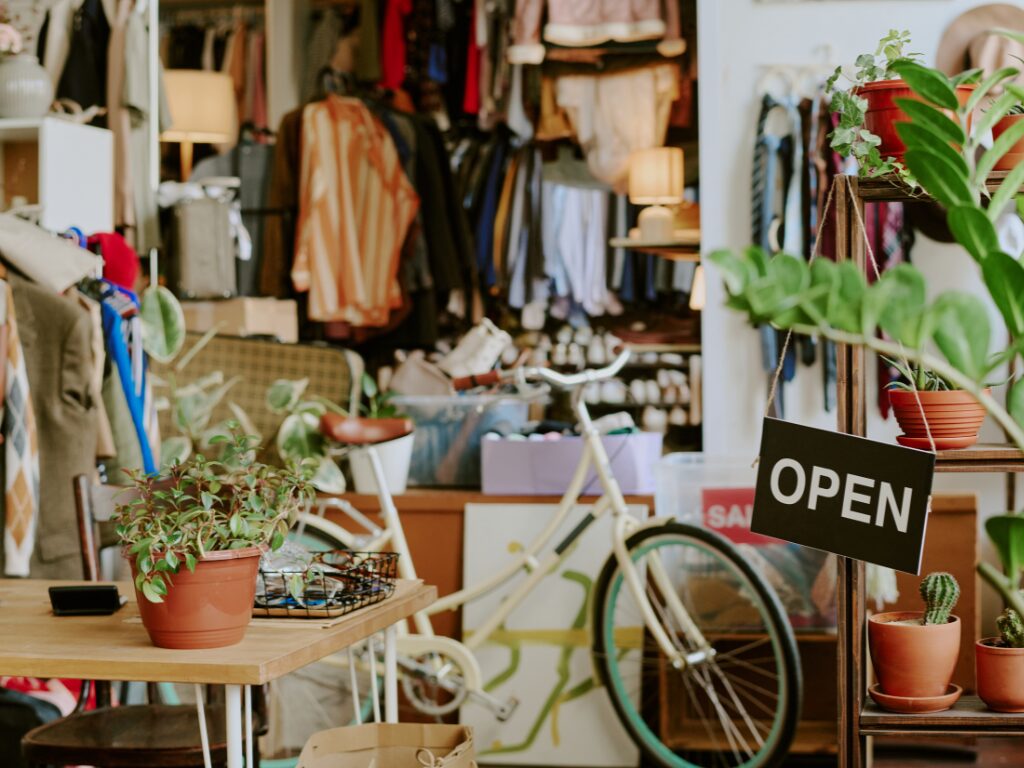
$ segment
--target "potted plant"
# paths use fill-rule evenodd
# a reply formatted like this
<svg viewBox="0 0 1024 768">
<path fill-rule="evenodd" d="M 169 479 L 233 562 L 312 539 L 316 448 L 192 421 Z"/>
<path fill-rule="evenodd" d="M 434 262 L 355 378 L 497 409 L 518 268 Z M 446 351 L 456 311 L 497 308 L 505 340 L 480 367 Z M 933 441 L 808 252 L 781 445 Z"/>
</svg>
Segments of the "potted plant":
<svg viewBox="0 0 1024 768">
<path fill-rule="evenodd" d="M 978 640 L 976 644 L 976 677 L 978 694 L 988 708 L 998 712 L 1015 713 L 1024 713 L 1024 621 L 1019 613 L 1008 607 L 997 619 L 996 624 L 1001 636 Z"/>
<path fill-rule="evenodd" d="M 921 582 L 920 591 L 926 611 L 882 613 L 869 617 L 868 628 L 870 652 L 878 682 L 870 691 L 873 698 L 884 708 L 896 711 L 941 711 L 953 705 L 960 690 L 950 685 L 959 652 L 961 621 L 951 613 L 959 597 L 960 589 L 956 579 L 946 571 L 928 574 Z"/>
<path fill-rule="evenodd" d="M 877 176 L 902 171 L 906 146 L 896 128 L 897 123 L 909 121 L 908 112 L 916 108 L 900 104 L 899 100 L 917 100 L 917 95 L 902 77 L 901 67 L 921 58 L 921 54 L 907 52 L 911 37 L 908 31 L 891 30 L 879 42 L 874 54 L 865 53 L 857 57 L 854 72 L 848 77 L 840 65 L 826 83 L 826 93 L 831 95 L 830 108 L 840 119 L 831 136 L 831 147 L 844 157 L 854 156 L 859 163 L 861 176 Z M 970 97 L 973 86 L 970 81 L 980 73 L 975 70 L 955 78 L 955 97 L 964 105 Z M 850 85 L 845 89 L 836 88 L 841 77 L 847 79 Z M 964 123 L 966 131 L 970 129 L 970 110 Z M 956 108 L 954 102 L 948 109 Z"/>
<path fill-rule="evenodd" d="M 374 446 L 382 465 L 389 490 L 392 494 L 403 494 L 407 485 L 413 449 L 414 439 L 410 426 L 409 434 Z M 404 418 L 392 401 L 393 392 L 381 392 L 374 378 L 365 372 L 361 380 L 362 390 L 366 403 L 362 406 L 365 417 L 371 419 L 399 419 Z M 350 455 L 350 465 L 356 492 L 363 494 L 377 494 L 377 485 L 368 453 L 365 449 L 355 449 Z"/>
<path fill-rule="evenodd" d="M 1021 578 L 1024 573 L 1024 515 L 1010 513 L 989 518 L 985 525 L 986 531 L 1000 559 L 1003 568 L 1002 572 L 987 562 L 978 563 L 977 571 L 999 594 L 1006 608 L 997 620 L 1000 637 L 980 639 L 976 644 L 976 671 L 978 694 L 990 709 L 1002 712 L 1024 712 L 1024 629 L 1021 624 L 1021 618 L 1024 614 L 1024 592 L 1020 590 Z"/>
<path fill-rule="evenodd" d="M 994 165 L 994 170 L 1010 171 L 1018 165 L 1024 162 L 1024 105 L 1018 103 L 992 127 L 993 139 L 995 143 L 1001 141 L 1009 147 Z"/>
<path fill-rule="evenodd" d="M 921 365 L 909 367 L 900 361 L 886 358 L 886 362 L 900 373 L 902 379 L 888 384 L 888 393 L 895 417 L 904 433 L 896 438 L 901 445 L 929 450 L 933 444 L 936 450 L 964 449 L 977 442 L 979 430 L 985 418 L 985 410 L 972 395 L 953 385 L 941 376 Z"/>
<path fill-rule="evenodd" d="M 141 618 L 154 645 L 166 648 L 213 648 L 239 643 L 251 618 L 260 556 L 267 547 L 275 549 L 283 545 L 292 515 L 313 499 L 305 468 L 278 469 L 256 462 L 256 440 L 236 433 L 230 438 L 222 436 L 213 441 L 224 444 L 223 461 L 213 461 L 197 454 L 160 476 L 131 472 L 130 498 L 117 505 L 115 520 L 124 553 L 131 565 Z"/>
</svg>

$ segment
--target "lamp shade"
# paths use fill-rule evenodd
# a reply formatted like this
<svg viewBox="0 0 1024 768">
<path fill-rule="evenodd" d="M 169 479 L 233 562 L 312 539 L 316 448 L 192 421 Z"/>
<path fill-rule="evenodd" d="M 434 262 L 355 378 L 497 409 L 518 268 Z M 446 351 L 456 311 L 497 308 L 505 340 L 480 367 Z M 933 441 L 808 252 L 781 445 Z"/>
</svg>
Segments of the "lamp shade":
<svg viewBox="0 0 1024 768">
<path fill-rule="evenodd" d="M 633 203 L 641 205 L 663 205 L 679 203 L 683 198 L 684 184 L 684 158 L 683 149 L 676 147 L 659 147 L 632 152 L 630 157 L 628 190 L 629 198 Z"/>
<path fill-rule="evenodd" d="M 181 69 L 165 71 L 165 85 L 172 124 L 170 128 L 161 134 L 161 140 L 169 142 L 224 143 L 235 140 L 237 129 L 237 110 L 233 79 L 228 75 L 217 72 Z"/>
</svg>

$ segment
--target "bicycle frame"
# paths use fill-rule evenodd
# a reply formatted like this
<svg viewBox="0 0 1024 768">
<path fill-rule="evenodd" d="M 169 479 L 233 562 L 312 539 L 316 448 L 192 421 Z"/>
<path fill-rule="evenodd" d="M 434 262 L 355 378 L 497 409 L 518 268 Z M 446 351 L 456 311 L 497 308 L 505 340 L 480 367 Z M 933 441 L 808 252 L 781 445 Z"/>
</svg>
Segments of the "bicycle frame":
<svg viewBox="0 0 1024 768">
<path fill-rule="evenodd" d="M 642 525 L 629 515 L 626 502 L 611 468 L 611 463 L 600 436 L 581 397 L 575 392 L 573 407 L 579 420 L 584 442 L 583 454 L 557 510 L 543 531 L 507 566 L 480 584 L 468 587 L 443 597 L 414 617 L 415 632 L 425 638 L 435 638 L 429 616 L 458 608 L 501 587 L 522 571 L 528 575 L 500 605 L 486 622 L 461 644 L 472 651 L 483 645 L 549 572 L 562 561 L 580 536 L 597 520 L 610 511 L 614 519 L 613 550 L 628 589 L 636 603 L 652 637 L 675 669 L 702 660 L 713 651 L 671 586 L 669 575 L 657 554 L 648 554 L 641 563 L 633 563 L 625 543 L 633 533 L 649 525 L 660 525 L 663 521 L 653 518 Z M 406 579 L 416 579 L 417 575 L 398 512 L 388 488 L 378 454 L 372 445 L 366 447 L 376 481 L 384 524 L 382 529 L 345 502 L 338 502 L 326 505 L 338 508 L 369 531 L 370 539 L 359 546 L 373 552 L 388 547 L 399 554 L 399 575 Z M 647 597 L 644 582 L 649 575 L 662 594 L 676 624 L 700 651 L 688 654 L 683 653 L 669 636 Z M 604 491 L 593 507 L 563 539 L 539 557 L 577 505 L 592 466 Z M 356 537 L 338 526 L 339 538 L 356 543 Z"/>
</svg>

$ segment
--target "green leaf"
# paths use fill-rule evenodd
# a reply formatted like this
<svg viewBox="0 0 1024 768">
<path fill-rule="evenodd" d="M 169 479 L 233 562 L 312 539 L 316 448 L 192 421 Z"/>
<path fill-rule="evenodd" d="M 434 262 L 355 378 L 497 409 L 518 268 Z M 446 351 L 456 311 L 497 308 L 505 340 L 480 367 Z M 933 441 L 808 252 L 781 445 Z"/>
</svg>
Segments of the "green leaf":
<svg viewBox="0 0 1024 768">
<path fill-rule="evenodd" d="M 975 136 L 984 136 L 998 122 L 1003 118 L 1012 107 L 1019 103 L 1020 99 L 1014 93 L 1007 91 L 1000 96 L 982 113 L 973 129 Z"/>
<path fill-rule="evenodd" d="M 982 263 L 982 274 L 994 302 L 999 309 L 1009 332 L 1015 339 L 1024 336 L 1024 265 L 1005 253 L 994 251 Z"/>
<path fill-rule="evenodd" d="M 966 135 L 961 125 L 946 114 L 923 102 L 908 98 L 897 98 L 896 103 L 910 118 L 912 122 L 925 128 L 947 142 L 961 147 L 966 141 Z"/>
<path fill-rule="evenodd" d="M 1015 78 L 1019 73 L 1018 69 L 1011 67 L 1004 67 L 994 72 L 983 80 L 973 91 L 966 104 L 964 109 L 965 113 L 972 113 L 977 108 L 992 89 L 1008 78 Z"/>
<path fill-rule="evenodd" d="M 194 572 L 198 561 L 196 557 L 190 553 L 186 553 L 185 558 L 185 564 L 190 572 Z"/>
<path fill-rule="evenodd" d="M 151 557 L 148 553 L 144 555 L 140 555 L 137 560 L 137 567 L 140 572 L 144 574 L 149 574 L 153 569 L 153 562 Z"/>
<path fill-rule="evenodd" d="M 229 529 L 232 535 L 236 537 L 240 536 L 242 532 L 242 518 L 237 514 L 230 517 L 229 522 Z"/>
<path fill-rule="evenodd" d="M 829 324 L 838 329 L 852 333 L 859 333 L 861 329 L 861 308 L 867 288 L 865 279 L 862 273 L 852 262 L 844 261 L 837 265 L 837 270 L 839 277 L 838 289 L 829 298 L 827 317 Z"/>
<path fill-rule="evenodd" d="M 950 364 L 975 382 L 981 383 L 985 375 L 990 339 L 990 324 L 984 304 L 975 296 L 960 292 L 948 292 L 941 295 L 933 305 L 936 317 L 935 343 Z"/>
<path fill-rule="evenodd" d="M 1014 421 L 1018 424 L 1024 426 L 1024 381 L 1016 381 L 1009 387 L 1007 395 L 1007 409 Z"/>
<path fill-rule="evenodd" d="M 162 603 L 163 599 L 158 592 L 152 583 L 148 582 L 144 582 L 142 585 L 142 590 L 145 598 L 152 603 Z"/>
<path fill-rule="evenodd" d="M 293 461 L 298 462 L 308 458 L 314 458 L 324 455 L 326 448 L 325 440 L 319 426 L 319 420 L 311 414 L 303 413 L 288 415 L 282 423 L 277 434 L 276 444 L 280 457 L 286 461 Z"/>
<path fill-rule="evenodd" d="M 275 551 L 279 549 L 283 544 L 285 540 L 285 535 L 276 530 L 270 542 L 270 548 Z"/>
<path fill-rule="evenodd" d="M 864 302 L 865 314 L 874 314 L 877 319 L 877 325 L 891 337 L 915 348 L 919 347 L 923 340 L 917 338 L 917 333 L 926 298 L 926 291 L 924 279 L 916 269 L 908 264 L 900 264 L 884 273 L 876 283 L 870 287 Z M 869 333 L 874 334 L 873 324 Z M 869 331 L 865 327 L 865 335 Z"/>
<path fill-rule="evenodd" d="M 192 449 L 192 442 L 190 438 L 184 435 L 168 437 L 162 441 L 160 451 L 161 469 L 165 470 L 177 464 L 183 463 L 191 453 Z"/>
<path fill-rule="evenodd" d="M 980 68 L 972 68 L 964 71 L 955 75 L 951 78 L 951 82 L 954 86 L 974 84 L 978 82 L 984 74 L 984 69 Z"/>
<path fill-rule="evenodd" d="M 905 157 L 906 165 L 925 190 L 946 207 L 961 205 L 969 206 L 974 204 L 967 178 L 961 173 L 958 167 L 950 163 L 941 155 L 933 151 L 920 148 L 907 150 Z"/>
<path fill-rule="evenodd" d="M 379 390 L 376 381 L 373 376 L 366 372 L 364 372 L 362 376 L 361 383 L 362 390 L 365 397 L 370 400 L 377 396 Z"/>
<path fill-rule="evenodd" d="M 898 134 L 908 149 L 916 149 L 923 148 L 942 156 L 949 164 L 957 169 L 965 179 L 971 175 L 967 164 L 960 152 L 953 148 L 951 144 L 944 141 L 927 128 L 917 123 L 900 122 L 895 125 Z"/>
<path fill-rule="evenodd" d="M 213 508 L 216 498 L 213 494 L 206 491 L 200 493 L 200 498 L 204 509 L 209 510 Z"/>
<path fill-rule="evenodd" d="M 321 492 L 329 494 L 343 494 L 346 490 L 346 482 L 343 474 L 335 461 L 330 456 L 324 456 L 317 461 L 316 470 L 311 480 L 312 484 Z"/>
<path fill-rule="evenodd" d="M 175 570 L 178 566 L 180 561 L 173 551 L 168 551 L 164 557 L 164 561 L 171 570 Z"/>
<path fill-rule="evenodd" d="M 1024 183 L 1024 163 L 1019 163 L 1008 174 L 992 197 L 987 213 L 992 222 L 996 222 L 1008 205 L 1012 203 Z"/>
<path fill-rule="evenodd" d="M 997 234 L 992 223 L 984 212 L 975 206 L 956 206 L 949 209 L 947 216 L 947 222 L 954 237 L 977 261 L 982 262 L 988 254 L 999 250 L 999 244 Z"/>
<path fill-rule="evenodd" d="M 1024 138 L 1024 120 L 1017 120 L 995 140 L 991 148 L 984 153 L 978 162 L 975 175 L 978 180 L 987 179 L 997 162 L 1019 141 Z"/>
<path fill-rule="evenodd" d="M 955 110 L 960 106 L 955 90 L 950 84 L 946 76 L 936 70 L 931 69 L 910 60 L 894 63 L 891 68 L 898 73 L 911 89 L 925 100 L 946 109 Z"/>
<path fill-rule="evenodd" d="M 140 317 L 142 325 L 143 345 L 146 352 L 161 363 L 168 363 L 180 352 L 185 340 L 185 320 L 181 305 L 171 291 L 163 286 L 151 286 L 143 293 L 140 304 Z"/>
<path fill-rule="evenodd" d="M 752 271 L 746 260 L 732 251 L 724 249 L 713 251 L 708 257 L 709 261 L 717 267 L 721 274 L 728 293 L 732 295 L 742 295 L 752 277 Z"/>
<path fill-rule="evenodd" d="M 289 380 L 279 379 L 272 383 L 267 392 L 266 401 L 269 409 L 276 414 L 291 412 L 298 403 L 309 384 L 309 378 L 297 380 Z"/>
</svg>

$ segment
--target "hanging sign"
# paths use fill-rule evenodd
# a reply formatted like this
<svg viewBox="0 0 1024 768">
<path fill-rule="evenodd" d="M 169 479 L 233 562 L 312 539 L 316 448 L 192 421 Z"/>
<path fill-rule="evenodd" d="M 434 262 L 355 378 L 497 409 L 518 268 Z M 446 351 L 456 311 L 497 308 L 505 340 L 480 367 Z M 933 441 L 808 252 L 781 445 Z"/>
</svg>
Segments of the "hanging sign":
<svg viewBox="0 0 1024 768">
<path fill-rule="evenodd" d="M 767 418 L 764 422 L 751 527 L 753 532 L 911 573 L 919 574 L 935 461 L 932 453 Z"/>
</svg>

